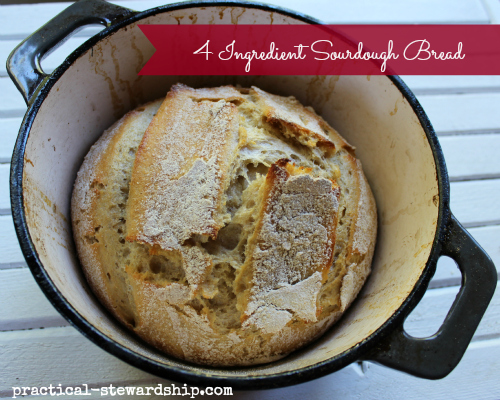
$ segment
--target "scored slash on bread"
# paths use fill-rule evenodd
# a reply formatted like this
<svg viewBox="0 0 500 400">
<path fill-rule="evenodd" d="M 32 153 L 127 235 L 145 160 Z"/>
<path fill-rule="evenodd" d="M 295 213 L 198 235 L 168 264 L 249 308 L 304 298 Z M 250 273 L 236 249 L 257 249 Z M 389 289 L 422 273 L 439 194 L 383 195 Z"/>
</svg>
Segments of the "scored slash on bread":
<svg viewBox="0 0 500 400">
<path fill-rule="evenodd" d="M 178 249 L 186 241 L 196 235 L 216 237 L 218 231 L 223 225 L 221 212 L 222 192 L 228 184 L 228 172 L 235 155 L 238 142 L 239 118 L 237 109 L 232 103 L 224 101 L 196 101 L 193 95 L 196 91 L 177 85 L 168 95 L 147 129 L 137 152 L 130 187 L 130 194 L 127 210 L 127 241 L 139 241 L 168 250 Z"/>
<path fill-rule="evenodd" d="M 253 325 L 268 333 L 277 333 L 295 316 L 307 321 L 316 322 L 317 299 L 322 283 L 326 281 L 328 272 L 333 260 L 340 191 L 340 187 L 328 179 L 311 177 L 308 170 L 295 167 L 289 160 L 281 159 L 272 165 L 267 174 L 263 190 L 263 204 L 255 230 L 247 245 L 247 259 L 236 282 L 248 289 L 244 291 L 242 302 L 244 325 Z"/>
<path fill-rule="evenodd" d="M 116 317 L 145 340 L 171 355 L 194 362 L 213 365 L 250 365 L 276 360 L 320 335 L 339 318 L 356 296 L 370 271 L 376 232 L 376 213 L 374 200 L 352 146 L 311 109 L 303 106 L 293 97 L 286 98 L 267 93 L 258 88 L 241 89 L 230 86 L 196 89 L 180 84 L 173 86 L 161 104 L 157 101 L 132 111 L 101 137 L 88 154 L 76 180 L 72 203 L 72 215 L 75 240 L 84 271 L 97 296 Z"/>
<path fill-rule="evenodd" d="M 130 193 L 127 208 L 127 240 L 141 242 L 167 250 L 181 251 L 189 284 L 199 285 L 211 266 L 210 259 L 198 249 L 191 247 L 188 241 L 196 236 L 216 238 L 218 231 L 224 224 L 222 197 L 224 190 L 229 184 L 229 170 L 234 160 L 239 139 L 239 118 L 236 106 L 228 101 L 241 99 L 240 93 L 230 87 L 194 90 L 183 85 L 175 85 L 169 93 L 145 133 L 135 159 L 130 186 Z"/>
<path fill-rule="evenodd" d="M 334 151 L 336 146 L 346 148 L 353 152 L 355 148 L 350 145 L 339 135 L 317 114 L 301 104 L 293 97 L 284 97 L 271 94 L 264 91 L 256 87 L 252 87 L 252 91 L 256 97 L 257 103 L 261 108 L 266 119 L 269 123 L 280 127 L 282 132 L 285 136 L 294 138 L 304 145 L 311 147 L 322 147 L 326 149 L 330 152 Z"/>
</svg>

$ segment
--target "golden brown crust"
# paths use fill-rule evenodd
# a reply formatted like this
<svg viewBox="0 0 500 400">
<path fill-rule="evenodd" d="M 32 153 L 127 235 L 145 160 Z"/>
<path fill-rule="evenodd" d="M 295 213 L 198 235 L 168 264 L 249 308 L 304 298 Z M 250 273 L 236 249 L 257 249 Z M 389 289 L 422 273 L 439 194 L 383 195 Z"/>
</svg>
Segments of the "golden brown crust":
<svg viewBox="0 0 500 400">
<path fill-rule="evenodd" d="M 106 234 L 110 226 L 116 223 L 113 218 L 120 208 L 109 197 L 110 191 L 106 188 L 112 188 L 121 177 L 117 177 L 121 171 L 117 168 L 110 168 L 121 153 L 128 153 L 133 145 L 130 140 L 124 140 L 127 135 L 132 137 L 132 142 L 134 138 L 137 145 L 149 123 L 161 104 L 161 100 L 150 103 L 139 108 L 143 111 L 132 111 L 128 113 L 107 130 L 93 146 L 87 155 L 78 173 L 73 192 L 71 206 L 73 230 L 77 250 L 87 279 L 101 302 L 116 315 L 122 323 L 129 325 L 133 318 L 133 304 L 120 302 L 126 295 L 123 287 L 117 287 L 121 282 L 109 279 L 108 274 L 112 274 L 114 265 L 110 265 L 109 257 L 103 244 L 107 239 Z M 102 207 L 106 202 L 111 202 L 111 207 Z"/>
<path fill-rule="evenodd" d="M 252 87 L 250 93 L 254 96 L 266 119 L 269 123 L 279 127 L 286 136 L 292 136 L 301 143 L 309 147 L 319 146 L 331 153 L 337 148 L 344 148 L 351 152 L 355 149 L 350 145 L 325 121 L 311 109 L 305 107 L 293 97 L 284 97 L 271 94 L 264 91 L 256 87 Z"/>
<path fill-rule="evenodd" d="M 377 217 L 375 201 L 369 185 L 363 172 L 360 160 L 355 160 L 356 167 L 355 171 L 358 184 L 357 191 L 357 205 L 353 228 L 350 236 L 349 247 L 349 254 L 347 258 L 347 272 L 343 279 L 340 295 L 341 303 L 341 311 L 343 312 L 348 308 L 359 292 L 371 270 L 371 263 L 374 251 L 373 243 L 376 241 L 377 229 Z"/>
<path fill-rule="evenodd" d="M 276 360 L 320 335 L 340 317 L 359 291 L 370 270 L 376 231 L 376 212 L 372 194 L 351 146 L 319 116 L 293 99 L 271 95 L 257 88 L 239 89 L 230 86 L 207 89 L 193 89 L 183 85 L 174 85 L 166 98 L 131 112 L 107 131 L 90 151 L 78 175 L 72 201 L 72 215 L 76 244 L 87 279 L 101 301 L 121 321 L 145 340 L 173 356 L 194 362 L 212 365 L 250 365 Z"/>
</svg>

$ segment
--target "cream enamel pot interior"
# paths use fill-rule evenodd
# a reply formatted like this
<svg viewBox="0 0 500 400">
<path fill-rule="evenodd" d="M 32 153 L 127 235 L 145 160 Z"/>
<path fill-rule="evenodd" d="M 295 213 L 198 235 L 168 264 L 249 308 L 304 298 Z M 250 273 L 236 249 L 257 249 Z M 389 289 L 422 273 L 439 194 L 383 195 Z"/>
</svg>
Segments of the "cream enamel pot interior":
<svg viewBox="0 0 500 400">
<path fill-rule="evenodd" d="M 274 76 L 208 77 L 142 76 L 136 75 L 155 50 L 136 25 L 189 23 L 204 24 L 295 24 L 318 23 L 308 17 L 262 4 L 242 2 L 179 3 L 138 13 L 98 0 L 84 0 L 69 7 L 16 48 L 8 60 L 9 74 L 25 97 L 29 107 L 21 127 L 12 160 L 11 183 L 12 211 L 17 234 L 25 257 L 38 283 L 50 301 L 79 331 L 104 349 L 130 364 L 162 377 L 196 385 L 230 384 L 235 389 L 269 388 L 297 384 L 335 371 L 357 360 L 371 360 L 422 377 L 434 379 L 447 375 L 459 362 L 493 294 L 497 277 L 492 261 L 453 217 L 449 208 L 449 183 L 441 149 L 431 125 L 415 97 L 398 77 L 374 76 Z M 378 239 L 372 273 L 358 298 L 342 320 L 316 342 L 278 362 L 249 368 L 210 368 L 189 364 L 162 354 L 141 341 L 115 321 L 93 296 L 83 276 L 75 253 L 70 222 L 70 198 L 74 179 L 86 153 L 102 132 L 127 111 L 146 101 L 162 97 L 176 81 L 197 87 L 229 84 L 254 85 L 277 94 L 296 96 L 301 102 L 312 106 L 356 147 L 377 202 L 379 219 Z M 448 255 L 458 263 L 463 275 L 462 288 L 439 332 L 430 338 L 416 339 L 407 335 L 402 328 L 404 319 L 422 298 L 440 255 Z M 99 22 L 107 27 L 81 46 L 49 77 L 40 69 L 39 59 L 79 26 Z"/>
</svg>

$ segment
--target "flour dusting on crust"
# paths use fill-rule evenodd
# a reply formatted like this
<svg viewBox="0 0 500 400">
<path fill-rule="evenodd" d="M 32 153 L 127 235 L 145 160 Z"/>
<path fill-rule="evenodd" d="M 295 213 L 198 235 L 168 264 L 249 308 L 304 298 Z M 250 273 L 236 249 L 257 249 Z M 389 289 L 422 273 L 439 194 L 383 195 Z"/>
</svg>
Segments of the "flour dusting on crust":
<svg viewBox="0 0 500 400">
<path fill-rule="evenodd" d="M 340 193 L 340 187 L 325 178 L 314 178 L 289 164 L 288 160 L 281 160 L 271 166 L 266 178 L 262 211 L 258 225 L 249 243 L 249 258 L 245 267 L 250 270 L 252 284 L 247 293 L 245 316 L 249 317 L 256 312 L 257 315 L 249 320 L 259 327 L 266 326 L 265 331 L 274 333 L 280 329 L 284 319 L 283 313 L 277 313 L 278 310 L 288 310 L 288 320 L 295 316 L 307 321 L 316 321 L 317 304 L 316 299 L 320 289 L 322 276 L 331 266 L 335 241 L 335 231 Z M 268 318 L 265 325 L 259 324 L 259 316 L 267 311 L 280 318 Z M 274 320 L 277 324 L 274 330 L 271 325 Z M 281 294 L 286 300 L 278 301 Z M 299 297 L 303 300 L 302 304 L 296 301 Z M 290 172 L 298 174 L 293 176 Z"/>
</svg>

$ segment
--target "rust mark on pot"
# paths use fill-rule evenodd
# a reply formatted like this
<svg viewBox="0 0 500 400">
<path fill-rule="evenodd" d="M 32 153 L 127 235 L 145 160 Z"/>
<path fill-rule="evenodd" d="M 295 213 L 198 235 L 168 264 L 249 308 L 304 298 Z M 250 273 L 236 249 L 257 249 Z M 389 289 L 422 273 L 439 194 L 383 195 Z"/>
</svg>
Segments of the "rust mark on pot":
<svg viewBox="0 0 500 400">
<path fill-rule="evenodd" d="M 404 208 L 399 210 L 396 214 L 389 218 L 387 218 L 386 223 L 385 221 L 384 225 L 389 225 L 393 223 L 403 215 L 412 215 L 419 211 L 418 210 L 417 208 L 413 206 L 413 203 L 411 203 L 406 207 Z"/>
<path fill-rule="evenodd" d="M 63 213 L 62 215 L 62 213 L 58 211 L 57 214 L 65 223 L 68 223 L 68 221 L 64 215 Z"/>
<path fill-rule="evenodd" d="M 230 14 L 231 16 L 231 23 L 235 25 L 237 25 L 239 22 L 239 18 L 245 13 L 245 9 L 241 8 L 231 8 Z M 241 11 L 238 15 L 237 10 L 241 10 Z"/>
<path fill-rule="evenodd" d="M 130 34 L 126 38 L 134 52 L 136 62 L 135 73 L 132 79 L 124 79 L 123 75 L 128 73 L 129 70 L 121 71 L 120 55 L 118 46 L 110 40 L 103 44 L 100 43 L 95 46 L 95 56 L 92 60 L 94 64 L 95 73 L 103 77 L 108 86 L 115 119 L 120 118 L 129 106 L 136 106 L 144 101 L 144 96 L 141 84 L 143 77 L 138 75 L 145 62 L 145 58 L 140 46 L 137 45 L 138 37 L 133 33 L 137 30 L 129 29 Z M 109 62 L 112 61 L 112 67 Z"/>
<path fill-rule="evenodd" d="M 192 22 L 192 24 L 196 24 L 196 23 L 198 19 L 198 18 L 197 14 L 194 13 L 188 16 L 190 17 L 188 17 Z"/>
<path fill-rule="evenodd" d="M 405 152 L 405 153 L 411 163 L 413 160 L 410 153 L 409 149 L 408 148 Z"/>
<path fill-rule="evenodd" d="M 111 99 L 111 103 L 113 108 L 113 112 L 115 119 L 120 118 L 124 108 L 123 103 L 120 97 L 117 93 L 112 79 L 109 76 L 102 66 L 105 65 L 105 58 L 103 54 L 102 44 L 98 44 L 92 49 L 95 49 L 95 57 L 91 58 L 94 63 L 94 70 L 96 74 L 102 76 L 107 84 L 109 92 Z"/>
<path fill-rule="evenodd" d="M 144 60 L 144 56 L 140 49 L 135 42 L 136 38 L 134 35 L 131 46 L 136 52 L 138 60 L 136 71 L 136 75 L 133 81 L 131 91 L 131 99 L 134 107 L 135 106 L 144 101 L 144 95 L 141 83 L 143 79 L 143 75 L 138 75 L 143 66 L 145 62 Z"/>
<path fill-rule="evenodd" d="M 182 24 L 181 23 L 181 20 L 185 17 L 183 16 L 174 16 L 175 20 L 176 18 L 177 24 L 178 25 Z"/>
<path fill-rule="evenodd" d="M 429 243 L 421 245 L 419 250 L 414 254 L 414 258 L 417 258 L 421 252 L 427 249 L 432 243 Z"/>
<path fill-rule="evenodd" d="M 315 101 L 318 93 L 319 93 L 318 88 L 322 86 L 325 80 L 326 76 L 313 76 L 307 85 L 306 90 L 306 96 L 308 105 L 314 102 L 315 106 L 314 107 L 317 112 L 321 113 L 323 108 L 318 105 L 319 102 Z"/>
<path fill-rule="evenodd" d="M 50 207 L 52 207 L 52 203 L 50 199 L 41 191 L 39 191 L 41 195 L 42 200 Z"/>
<path fill-rule="evenodd" d="M 367 81 L 370 81 L 371 77 L 371 75 L 367 75 L 366 77 Z"/>
<path fill-rule="evenodd" d="M 34 163 L 28 158 L 26 157 L 25 159 L 26 163 L 27 163 L 31 164 L 32 167 L 34 167 Z"/>
<path fill-rule="evenodd" d="M 395 106 L 394 110 L 390 112 L 390 115 L 393 116 L 397 113 L 398 109 L 398 101 L 400 100 L 396 100 Z"/>
<path fill-rule="evenodd" d="M 306 87 L 306 100 L 309 105 L 313 105 L 316 112 L 320 115 L 322 114 L 324 107 L 331 97 L 335 88 L 336 84 L 339 80 L 341 76 L 327 76 L 321 75 L 319 76 L 315 76 L 311 78 Z M 326 85 L 327 89 L 324 89 Z"/>
<path fill-rule="evenodd" d="M 120 65 L 117 58 L 116 59 L 116 54 L 115 54 L 117 49 L 115 44 L 111 43 L 111 58 L 113 63 L 115 75 L 115 80 L 121 87 L 126 89 L 129 94 L 130 97 L 132 97 L 132 94 L 129 82 L 122 79 L 120 79 Z"/>
<path fill-rule="evenodd" d="M 397 288 L 397 286 L 395 282 L 389 282 L 387 285 L 377 290 L 370 293 L 365 294 L 360 297 L 360 299 L 367 300 L 371 299 L 380 295 L 384 295 L 386 291 L 396 288 Z M 388 268 L 392 268 L 394 264 L 399 264 L 400 267 L 403 263 L 403 259 L 399 258 L 401 259 L 394 260 Z M 368 305 L 374 304 L 372 303 L 368 303 Z M 386 267 L 386 265 L 383 266 Z"/>
<path fill-rule="evenodd" d="M 27 214 L 33 218 L 33 223 L 35 226 L 37 222 L 42 220 L 41 216 L 37 210 L 42 210 L 54 217 L 58 224 L 60 229 L 64 230 L 67 234 L 67 230 L 64 224 L 68 223 L 67 218 L 60 211 L 54 201 L 51 201 L 49 197 L 32 182 L 32 180 L 26 174 L 23 179 L 24 193 L 24 206 Z M 32 206 L 36 205 L 36 207 Z M 54 227 L 54 231 L 56 231 Z"/>
<path fill-rule="evenodd" d="M 433 196 L 432 200 L 433 204 L 437 207 L 439 204 L 439 195 L 437 194 Z"/>
<path fill-rule="evenodd" d="M 421 234 L 421 228 L 418 228 L 414 236 L 415 240 L 418 242 L 420 238 Z"/>
<path fill-rule="evenodd" d="M 270 18 L 270 24 L 273 25 L 274 23 L 274 12 L 270 12 L 269 16 Z"/>
</svg>

